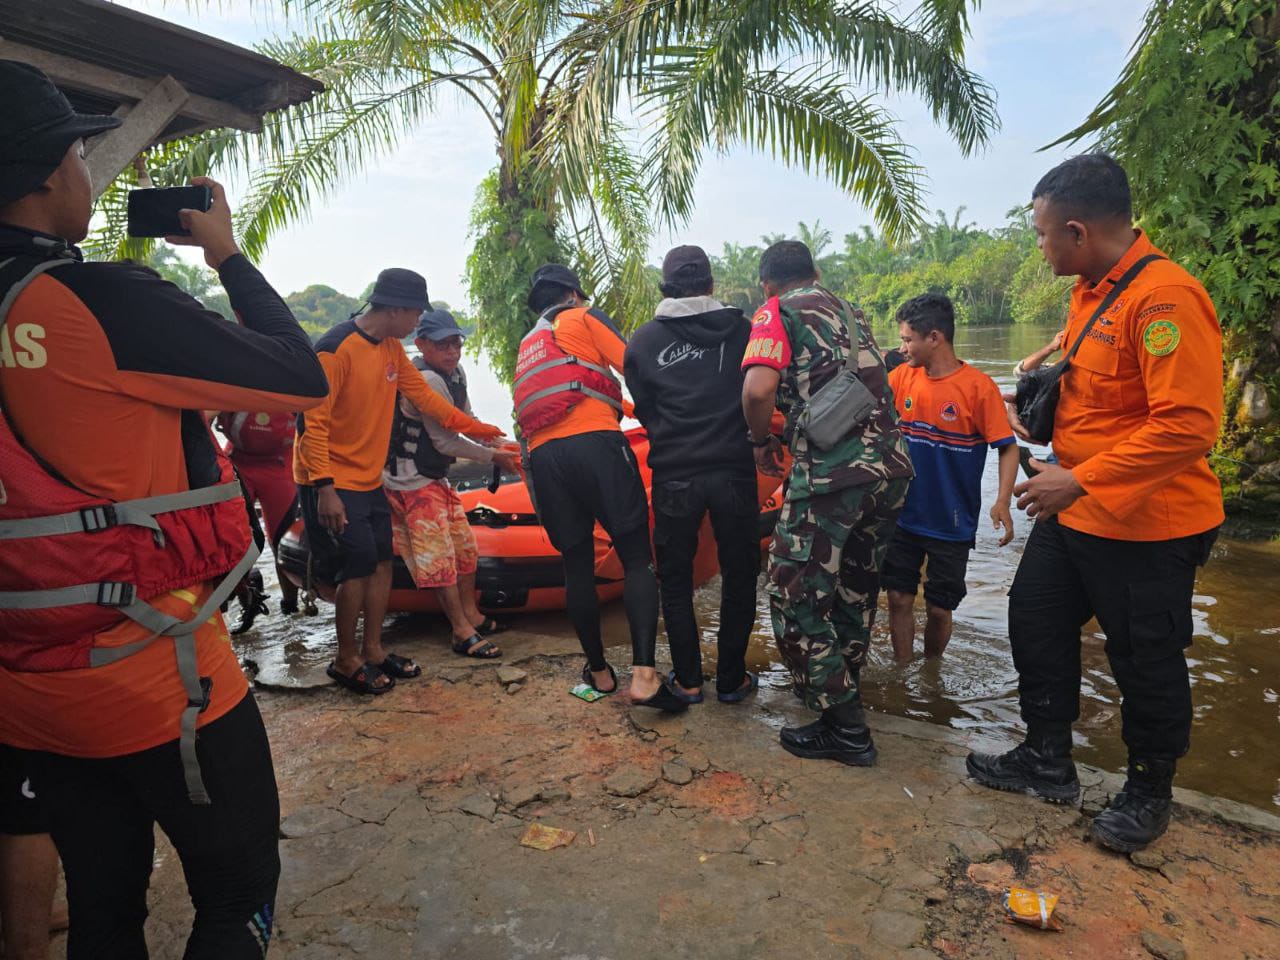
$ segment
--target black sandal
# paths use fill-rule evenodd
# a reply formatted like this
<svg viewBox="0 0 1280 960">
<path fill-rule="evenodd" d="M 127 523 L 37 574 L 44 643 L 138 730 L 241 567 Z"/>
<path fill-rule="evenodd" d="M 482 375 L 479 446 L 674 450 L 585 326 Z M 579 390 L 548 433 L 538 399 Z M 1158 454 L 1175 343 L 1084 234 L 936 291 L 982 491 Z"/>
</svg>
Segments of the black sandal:
<svg viewBox="0 0 1280 960">
<path fill-rule="evenodd" d="M 585 665 L 582 672 L 582 681 L 598 693 L 605 695 L 610 695 L 617 692 L 618 688 L 618 682 L 616 674 L 612 666 L 606 663 L 606 667 L 613 682 L 613 688 L 607 691 L 601 690 L 595 686 L 593 677 L 589 664 Z"/>
<path fill-rule="evenodd" d="M 453 652 L 460 655 L 474 658 L 487 660 L 496 659 L 502 657 L 502 651 L 494 644 L 485 640 L 478 634 L 474 634 L 469 638 L 463 641 L 455 641 L 450 645 Z"/>
<path fill-rule="evenodd" d="M 667 685 L 666 680 L 661 680 L 659 689 L 652 695 L 644 700 L 638 701 L 632 701 L 634 705 L 654 708 L 670 713 L 681 713 L 687 711 L 689 707 L 689 703 L 681 698 Z"/>
<path fill-rule="evenodd" d="M 420 666 L 410 659 L 394 653 L 388 653 L 382 664 L 378 665 L 381 670 L 389 676 L 395 679 L 413 679 L 421 676 L 422 671 Z"/>
<path fill-rule="evenodd" d="M 507 630 L 507 626 L 502 624 L 490 617 L 486 617 L 482 624 L 475 628 L 476 634 L 482 637 L 487 637 L 502 633 Z"/>
<path fill-rule="evenodd" d="M 380 695 L 393 689 L 396 683 L 395 679 L 389 676 L 377 665 L 366 663 L 353 674 L 349 676 L 340 672 L 336 667 L 336 662 L 331 662 L 326 669 L 327 675 L 341 686 L 358 693 L 372 695 Z M 385 676 L 389 682 L 381 685 L 376 682 Z"/>
</svg>

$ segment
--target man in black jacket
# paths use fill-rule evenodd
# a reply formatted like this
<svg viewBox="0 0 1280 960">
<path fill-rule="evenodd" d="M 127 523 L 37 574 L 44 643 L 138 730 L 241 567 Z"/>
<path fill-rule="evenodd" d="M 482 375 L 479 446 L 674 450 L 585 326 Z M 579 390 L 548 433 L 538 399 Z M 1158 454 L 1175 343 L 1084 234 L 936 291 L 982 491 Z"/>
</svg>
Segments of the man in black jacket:
<svg viewBox="0 0 1280 960">
<path fill-rule="evenodd" d="M 660 288 L 665 298 L 658 306 L 655 317 L 634 333 L 625 352 L 624 374 L 636 414 L 650 438 L 649 464 L 653 477 L 654 537 L 663 613 L 675 670 L 670 680 L 677 695 L 691 703 L 702 702 L 702 662 L 692 598 L 692 570 L 702 520 L 709 511 L 717 544 L 722 581 L 717 670 L 718 700 L 739 703 L 756 688 L 757 678 L 745 670 L 745 653 L 755 616 L 756 584 L 760 564 L 756 470 L 741 407 L 742 359 L 751 326 L 739 309 L 715 301 L 710 263 L 705 252 L 697 246 L 679 246 L 666 254 Z"/>
</svg>

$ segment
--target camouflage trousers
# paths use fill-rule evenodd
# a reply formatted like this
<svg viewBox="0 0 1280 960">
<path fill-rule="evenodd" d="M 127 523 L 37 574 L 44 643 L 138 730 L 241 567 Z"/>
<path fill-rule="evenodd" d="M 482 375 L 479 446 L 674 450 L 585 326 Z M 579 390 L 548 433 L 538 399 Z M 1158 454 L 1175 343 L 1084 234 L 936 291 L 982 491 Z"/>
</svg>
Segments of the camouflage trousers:
<svg viewBox="0 0 1280 960">
<path fill-rule="evenodd" d="M 903 477 L 852 487 L 827 494 L 786 500 L 776 528 L 770 552 L 768 587 L 775 640 L 799 694 L 810 709 L 819 710 L 858 698 L 858 672 L 866 658 L 879 592 L 880 569 L 910 482 Z"/>
</svg>

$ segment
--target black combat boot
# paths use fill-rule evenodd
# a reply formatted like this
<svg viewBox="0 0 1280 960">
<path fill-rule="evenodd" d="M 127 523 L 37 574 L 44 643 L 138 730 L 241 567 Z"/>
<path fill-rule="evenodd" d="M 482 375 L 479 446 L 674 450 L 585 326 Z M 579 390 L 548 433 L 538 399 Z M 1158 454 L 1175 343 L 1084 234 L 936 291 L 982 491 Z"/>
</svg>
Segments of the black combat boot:
<svg viewBox="0 0 1280 960">
<path fill-rule="evenodd" d="M 877 752 L 865 720 L 865 715 L 859 699 L 827 708 L 816 722 L 800 727 L 783 729 L 780 734 L 780 741 L 784 749 L 796 756 L 804 758 L 831 759 L 853 766 L 873 766 L 876 760 Z"/>
<path fill-rule="evenodd" d="M 1022 744 L 1003 754 L 970 753 L 965 761 L 969 775 L 982 785 L 996 789 L 1030 794 L 1054 803 L 1074 803 L 1079 796 L 1080 786 L 1071 755 L 1071 734 L 1069 726 L 1049 728 L 1029 728 L 1027 737 Z"/>
<path fill-rule="evenodd" d="M 1142 760 L 1130 759 L 1127 780 L 1121 792 L 1114 797 L 1108 807 L 1093 820 L 1090 832 L 1103 845 L 1118 852 L 1129 853 L 1143 849 L 1163 834 L 1168 827 L 1171 811 L 1172 783 L 1176 762 L 1168 760 Z"/>
</svg>

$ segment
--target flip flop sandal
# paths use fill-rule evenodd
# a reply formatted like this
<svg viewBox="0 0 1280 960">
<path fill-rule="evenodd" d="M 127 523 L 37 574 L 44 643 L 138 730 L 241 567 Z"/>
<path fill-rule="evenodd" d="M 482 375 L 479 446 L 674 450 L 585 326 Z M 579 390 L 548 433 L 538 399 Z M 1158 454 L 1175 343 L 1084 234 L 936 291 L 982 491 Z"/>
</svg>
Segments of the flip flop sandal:
<svg viewBox="0 0 1280 960">
<path fill-rule="evenodd" d="M 378 666 L 382 671 L 394 679 L 413 679 L 421 676 L 422 672 L 421 667 L 408 658 L 392 653 L 388 653 L 382 664 Z"/>
<path fill-rule="evenodd" d="M 633 705 L 654 708 L 670 713 L 681 713 L 687 711 L 689 704 L 674 692 L 663 682 L 655 693 L 644 700 L 638 701 L 633 701 Z"/>
<path fill-rule="evenodd" d="M 396 683 L 395 679 L 386 675 L 378 666 L 366 663 L 351 676 L 346 675 L 337 670 L 335 662 L 331 662 L 326 669 L 327 675 L 341 686 L 358 693 L 372 695 L 380 695 L 393 689 Z M 383 676 L 387 676 L 388 681 L 385 685 L 381 685 L 376 682 Z"/>
<path fill-rule="evenodd" d="M 745 683 L 736 690 L 725 693 L 717 693 L 717 699 L 723 703 L 737 703 L 741 702 L 758 689 L 758 675 L 747 671 Z"/>
<path fill-rule="evenodd" d="M 617 692 L 618 688 L 618 682 L 616 674 L 611 665 L 605 664 L 613 684 L 613 688 L 607 691 L 601 690 L 594 685 L 594 681 L 589 664 L 584 666 L 582 673 L 582 681 L 597 692 L 603 695 L 610 695 Z"/>
<path fill-rule="evenodd" d="M 482 637 L 492 636 L 506 631 L 508 627 L 492 618 L 486 618 L 475 630 L 476 634 Z"/>
<path fill-rule="evenodd" d="M 495 645 L 485 640 L 478 634 L 474 634 L 465 641 L 454 641 L 451 645 L 451 649 L 457 654 L 478 659 L 488 660 L 500 658 L 503 652 Z"/>
<path fill-rule="evenodd" d="M 678 685 L 675 670 L 671 670 L 667 676 L 667 681 L 669 688 L 674 695 L 683 701 L 688 704 L 699 704 L 704 702 L 704 696 L 701 690 L 695 694 L 690 694 L 683 691 Z"/>
</svg>

